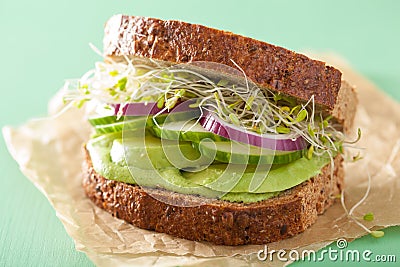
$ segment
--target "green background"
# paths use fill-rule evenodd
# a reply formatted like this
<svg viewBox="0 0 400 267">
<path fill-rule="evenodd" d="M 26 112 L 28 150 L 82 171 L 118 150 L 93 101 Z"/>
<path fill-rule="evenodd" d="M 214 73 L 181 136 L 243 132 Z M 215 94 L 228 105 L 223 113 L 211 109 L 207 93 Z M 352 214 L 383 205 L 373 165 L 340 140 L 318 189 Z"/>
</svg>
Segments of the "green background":
<svg viewBox="0 0 400 267">
<path fill-rule="evenodd" d="M 1 56 L 0 79 L 0 126 L 21 124 L 30 118 L 45 115 L 49 98 L 63 85 L 64 79 L 79 77 L 92 66 L 93 62 L 100 59 L 88 46 L 89 41 L 101 48 L 103 24 L 112 14 L 122 13 L 188 21 L 231 31 L 259 39 L 294 50 L 311 49 L 319 51 L 335 51 L 349 60 L 354 67 L 395 99 L 400 100 L 400 1 L 249 1 L 187 1 L 156 1 L 152 0 L 132 1 L 71 0 L 67 1 L 38 0 L 34 1 L 10 1 L 0 0 L 0 50 Z M 0 266 L 92 266 L 85 254 L 76 251 L 71 238 L 67 235 L 49 202 L 20 172 L 17 165 L 7 152 L 2 138 L 0 144 Z M 400 227 L 391 227 L 385 231 L 385 238 L 375 239 L 368 236 L 355 241 L 348 246 L 352 249 L 370 249 L 376 254 L 397 254 L 397 263 L 387 263 L 380 266 L 397 266 L 400 261 Z M 308 262 L 298 262 L 292 266 L 305 266 Z M 326 260 L 325 267 L 337 264 Z M 399 207 L 387 206 L 397 212 Z"/>
</svg>

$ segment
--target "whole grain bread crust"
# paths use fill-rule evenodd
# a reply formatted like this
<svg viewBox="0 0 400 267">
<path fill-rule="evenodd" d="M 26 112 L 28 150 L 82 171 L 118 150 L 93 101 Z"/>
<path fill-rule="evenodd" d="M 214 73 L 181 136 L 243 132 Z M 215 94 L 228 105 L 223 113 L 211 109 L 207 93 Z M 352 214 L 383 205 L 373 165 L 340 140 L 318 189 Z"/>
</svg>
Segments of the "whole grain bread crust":
<svg viewBox="0 0 400 267">
<path fill-rule="evenodd" d="M 83 187 L 88 197 L 99 207 L 107 211 L 116 217 L 124 220 L 138 227 L 168 234 L 178 237 L 196 241 L 206 241 L 224 245 L 263 244 L 280 240 L 290 237 L 302 232 L 316 221 L 318 215 L 322 213 L 335 202 L 331 196 L 339 194 L 342 188 L 344 175 L 341 155 L 337 156 L 334 161 L 334 169 L 332 181 L 330 177 L 330 165 L 325 166 L 317 176 L 291 189 L 285 191 L 276 197 L 255 203 L 235 203 L 219 200 L 211 200 L 202 204 L 185 206 L 169 204 L 174 202 L 178 203 L 182 201 L 196 203 L 204 202 L 204 197 L 180 194 L 158 189 L 151 189 L 106 179 L 94 170 L 88 151 L 84 149 L 86 159 L 83 165 L 84 174 Z"/>
<path fill-rule="evenodd" d="M 236 68 L 236 64 L 245 72 L 246 76 L 261 87 L 276 91 L 307 101 L 314 95 L 316 104 L 320 106 L 333 115 L 345 129 L 350 129 L 354 114 L 352 110 L 357 104 L 356 94 L 353 88 L 341 81 L 341 72 L 333 67 L 327 65 L 321 61 L 311 59 L 304 55 L 264 42 L 232 33 L 200 25 L 171 20 L 163 20 L 138 16 L 116 15 L 109 19 L 105 26 L 104 45 L 104 55 L 117 60 L 124 59 L 124 57 L 151 59 L 175 64 L 199 61 L 206 61 L 220 63 Z"/>
</svg>

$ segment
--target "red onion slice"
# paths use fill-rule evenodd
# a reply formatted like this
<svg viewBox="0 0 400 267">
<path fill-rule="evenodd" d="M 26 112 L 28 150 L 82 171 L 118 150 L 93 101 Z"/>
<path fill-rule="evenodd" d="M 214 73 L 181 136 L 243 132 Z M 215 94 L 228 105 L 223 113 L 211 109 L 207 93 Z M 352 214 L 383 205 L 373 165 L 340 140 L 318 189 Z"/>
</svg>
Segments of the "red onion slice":
<svg viewBox="0 0 400 267">
<path fill-rule="evenodd" d="M 307 147 L 307 142 L 300 136 L 293 137 L 293 135 L 285 134 L 262 134 L 262 135 L 249 131 L 226 122 L 219 118 L 219 116 L 211 112 L 205 112 L 200 120 L 200 124 L 207 130 L 213 133 L 232 140 L 256 146 L 275 150 L 288 151 L 302 150 Z"/>
</svg>

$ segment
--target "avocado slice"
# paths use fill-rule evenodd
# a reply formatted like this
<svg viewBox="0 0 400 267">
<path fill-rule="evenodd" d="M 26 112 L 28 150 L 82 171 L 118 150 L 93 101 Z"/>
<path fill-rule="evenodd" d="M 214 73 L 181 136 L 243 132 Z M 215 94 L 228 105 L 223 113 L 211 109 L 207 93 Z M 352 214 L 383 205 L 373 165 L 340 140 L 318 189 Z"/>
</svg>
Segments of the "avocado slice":
<svg viewBox="0 0 400 267">
<path fill-rule="evenodd" d="M 329 156 L 315 157 L 310 159 L 302 158 L 287 164 L 277 165 L 273 165 L 268 169 L 259 169 L 255 166 L 249 166 L 218 164 L 209 166 L 207 169 L 194 173 L 189 173 L 183 174 L 187 179 L 194 183 L 205 186 L 213 190 L 223 191 L 228 190 L 233 193 L 246 192 L 256 193 L 279 192 L 293 187 L 311 178 L 320 173 L 322 168 L 330 162 Z M 252 179 L 258 181 L 257 186 L 252 185 Z"/>
<path fill-rule="evenodd" d="M 147 187 L 157 187 L 184 194 L 190 194 L 236 202 L 254 202 L 270 198 L 277 195 L 282 191 L 292 187 L 320 173 L 321 168 L 330 162 L 329 157 L 314 157 L 310 159 L 302 158 L 285 165 L 271 165 L 269 171 L 252 166 L 229 164 L 213 164 L 202 170 L 194 172 L 183 171 L 173 166 L 162 152 L 161 140 L 145 132 L 145 141 L 141 141 L 128 138 L 129 144 L 125 151 L 122 145 L 122 133 L 115 133 L 102 135 L 89 141 L 86 146 L 91 157 L 93 166 L 96 171 L 107 179 L 115 180 L 130 184 L 137 184 Z M 171 151 L 183 150 L 183 154 L 194 161 L 200 154 L 188 143 L 169 143 Z M 251 190 L 251 180 L 257 177 L 260 184 L 255 190 Z M 124 159 L 124 151 L 128 153 L 130 163 L 139 163 L 136 165 L 129 165 Z M 142 162 L 138 162 L 138 156 L 140 152 L 147 153 Z M 157 168 L 147 168 L 156 164 Z M 113 146 L 115 151 L 111 153 Z"/>
<path fill-rule="evenodd" d="M 128 153 L 147 153 L 148 156 L 155 158 L 155 162 L 148 162 L 146 156 L 137 157 L 138 154 L 134 158 L 141 158 L 130 163 L 137 163 L 137 165 L 130 165 L 119 155 L 120 151 L 114 152 L 116 155 L 111 155 L 112 147 L 122 141 L 122 133 L 112 133 L 114 134 L 103 135 L 90 140 L 86 146 L 91 158 L 94 169 L 100 174 L 107 179 L 119 181 L 130 184 L 136 184 L 146 187 L 160 187 L 178 193 L 199 195 L 211 198 L 217 198 L 225 193 L 219 192 L 197 184 L 192 183 L 183 177 L 180 170 L 172 166 L 163 154 L 161 146 L 157 146 L 157 143 L 152 143 L 154 137 L 146 134 L 146 139 L 148 142 L 148 150 L 140 145 L 143 141 L 129 139 L 128 143 L 133 146 L 128 148 Z M 185 153 L 189 153 L 191 158 L 196 156 L 191 146 L 186 147 Z M 154 163 L 161 168 L 148 168 Z M 171 146 L 176 150 L 180 148 Z"/>
<path fill-rule="evenodd" d="M 146 170 L 170 168 L 175 168 L 183 170 L 197 169 L 203 167 L 203 169 L 210 165 L 214 160 L 201 155 L 199 151 L 193 147 L 191 142 L 187 142 L 175 140 L 163 140 L 146 133 L 142 137 L 140 133 L 134 135 L 130 134 L 129 136 L 124 135 L 124 138 L 120 138 L 114 139 L 111 148 L 110 154 L 112 161 L 118 164 L 125 161 L 128 166 Z"/>
</svg>

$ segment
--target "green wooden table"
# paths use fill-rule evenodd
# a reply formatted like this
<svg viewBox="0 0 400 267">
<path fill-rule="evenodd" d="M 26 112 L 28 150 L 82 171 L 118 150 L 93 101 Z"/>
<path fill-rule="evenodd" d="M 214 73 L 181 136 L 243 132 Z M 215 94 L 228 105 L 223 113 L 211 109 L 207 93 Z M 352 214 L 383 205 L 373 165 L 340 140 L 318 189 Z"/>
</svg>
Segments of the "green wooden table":
<svg viewBox="0 0 400 267">
<path fill-rule="evenodd" d="M 112 14 L 119 13 L 159 17 L 166 19 L 178 19 L 228 30 L 283 46 L 293 50 L 313 49 L 319 51 L 335 51 L 349 60 L 354 67 L 394 98 L 400 101 L 400 1 L 394 1 L 318 1 L 172 1 L 104 1 L 86 0 L 52 1 L 48 0 L 26 1 L 11 1 L 1 0 L 0 5 L 0 48 L 1 56 L 0 79 L 0 126 L 12 124 L 16 126 L 31 118 L 45 115 L 49 98 L 63 85 L 64 79 L 78 77 L 91 67 L 94 61 L 99 59 L 88 46 L 89 41 L 101 48 L 103 24 Z M 21 173 L 7 151 L 2 137 L 0 143 L 0 266 L 92 266 L 85 254 L 76 251 L 71 238 L 67 235 L 54 210 L 45 198 Z M 397 263 L 383 263 L 379 266 L 396 266 L 400 264 L 400 227 L 392 227 L 385 230 L 386 236 L 381 239 L 374 239 L 369 236 L 353 241 L 348 247 L 355 249 L 369 249 L 378 254 L 393 254 L 397 256 Z M 399 202 L 389 208 L 398 213 Z M 306 266 L 308 262 L 297 262 L 292 266 Z M 338 264 L 325 259 L 324 266 Z M 345 263 L 356 266 L 360 263 Z"/>
</svg>

